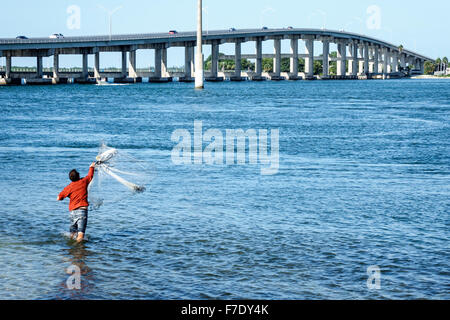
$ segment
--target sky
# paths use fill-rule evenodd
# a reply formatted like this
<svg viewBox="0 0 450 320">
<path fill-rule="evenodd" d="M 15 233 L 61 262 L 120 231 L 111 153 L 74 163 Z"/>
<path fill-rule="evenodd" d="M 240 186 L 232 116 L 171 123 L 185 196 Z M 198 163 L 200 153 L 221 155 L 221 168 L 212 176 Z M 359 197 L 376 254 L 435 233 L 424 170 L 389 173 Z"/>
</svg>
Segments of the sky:
<svg viewBox="0 0 450 320">
<path fill-rule="evenodd" d="M 350 31 L 378 38 L 404 47 L 433 58 L 446 56 L 450 56 L 450 44 L 448 37 L 450 26 L 450 2 L 445 0 L 410 1 L 400 0 L 355 0 L 341 1 L 329 0 L 313 1 L 291 0 L 203 0 L 204 14 L 204 30 L 236 28 L 258 28 L 265 26 L 272 28 L 281 28 L 289 26 L 300 28 L 308 27 Z M 164 32 L 174 29 L 178 31 L 193 31 L 196 27 L 196 0 L 25 0 L 23 1 L 3 1 L 1 6 L 2 18 L 1 38 L 15 37 L 21 35 L 32 37 L 48 36 L 53 33 L 61 33 L 67 36 L 98 35 L 109 34 L 109 23 L 107 11 L 117 10 L 112 16 L 112 34 Z M 184 50 L 180 48 L 170 48 L 168 54 L 168 66 L 182 66 L 184 62 Z M 138 68 L 147 67 L 154 64 L 153 50 L 138 50 Z M 119 53 L 102 53 L 101 67 L 119 66 L 121 61 Z M 60 63 L 61 67 L 81 66 L 81 56 L 63 56 Z M 33 58 L 14 58 L 13 65 L 36 65 Z M 243 44 L 243 53 L 254 53 L 254 43 Z M 229 54 L 233 54 L 233 44 L 222 45 L 220 51 Z M 273 43 L 266 41 L 263 48 L 265 53 L 273 53 Z M 282 48 L 283 52 L 289 53 L 289 41 L 283 41 Z M 44 58 L 44 67 L 50 67 L 53 61 Z M 205 56 L 210 55 L 210 48 L 205 46 Z M 89 65 L 93 66 L 93 57 L 89 57 Z M 305 47 L 301 42 L 300 51 Z M 0 62 L 4 66 L 4 57 Z M 321 50 L 319 43 L 316 50 Z"/>
</svg>

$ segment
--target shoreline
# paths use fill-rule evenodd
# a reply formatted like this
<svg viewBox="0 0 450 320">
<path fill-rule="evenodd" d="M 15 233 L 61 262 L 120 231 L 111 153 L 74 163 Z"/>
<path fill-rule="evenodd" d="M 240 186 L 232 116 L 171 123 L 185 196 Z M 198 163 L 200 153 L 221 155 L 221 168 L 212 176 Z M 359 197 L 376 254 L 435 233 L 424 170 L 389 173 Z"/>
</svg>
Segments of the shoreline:
<svg viewBox="0 0 450 320">
<path fill-rule="evenodd" d="M 421 75 L 417 76 L 409 77 L 412 79 L 449 79 L 450 81 L 450 76 L 442 76 L 426 75 Z"/>
</svg>

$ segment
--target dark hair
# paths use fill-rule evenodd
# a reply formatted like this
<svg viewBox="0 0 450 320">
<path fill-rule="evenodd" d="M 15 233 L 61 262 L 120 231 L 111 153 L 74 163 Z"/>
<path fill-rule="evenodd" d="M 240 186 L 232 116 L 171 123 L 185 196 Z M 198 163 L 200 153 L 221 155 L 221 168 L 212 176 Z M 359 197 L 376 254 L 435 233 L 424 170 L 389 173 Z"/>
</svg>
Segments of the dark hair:
<svg viewBox="0 0 450 320">
<path fill-rule="evenodd" d="M 76 182 L 76 181 L 80 180 L 80 176 L 76 169 L 73 170 L 69 173 L 69 177 L 72 182 Z"/>
</svg>

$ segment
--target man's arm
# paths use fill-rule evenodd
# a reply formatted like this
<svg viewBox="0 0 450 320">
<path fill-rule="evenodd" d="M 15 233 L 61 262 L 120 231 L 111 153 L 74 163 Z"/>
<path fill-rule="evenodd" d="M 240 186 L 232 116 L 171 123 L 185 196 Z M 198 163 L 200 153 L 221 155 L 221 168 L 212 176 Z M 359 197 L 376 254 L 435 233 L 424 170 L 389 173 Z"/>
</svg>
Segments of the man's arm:
<svg viewBox="0 0 450 320">
<path fill-rule="evenodd" d="M 94 161 L 90 166 L 88 175 L 83 179 L 86 179 L 89 184 L 92 180 L 94 176 L 95 168 L 96 164 Z"/>
<path fill-rule="evenodd" d="M 57 200 L 57 201 L 61 201 L 65 199 L 68 195 L 67 194 L 67 187 L 58 195 Z"/>
</svg>

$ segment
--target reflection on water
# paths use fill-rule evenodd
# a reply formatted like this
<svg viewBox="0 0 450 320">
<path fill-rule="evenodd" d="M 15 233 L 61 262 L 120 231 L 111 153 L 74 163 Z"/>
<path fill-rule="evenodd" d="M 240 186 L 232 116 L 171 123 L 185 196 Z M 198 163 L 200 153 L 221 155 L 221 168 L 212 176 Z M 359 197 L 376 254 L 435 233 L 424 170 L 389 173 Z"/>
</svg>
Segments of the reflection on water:
<svg viewBox="0 0 450 320">
<path fill-rule="evenodd" d="M 65 276 L 60 287 L 60 291 L 54 299 L 86 299 L 90 294 L 95 282 L 93 270 L 87 265 L 87 261 L 92 253 L 88 248 L 88 243 L 84 242 L 80 243 L 76 243 L 76 241 L 71 240 L 67 240 L 67 245 L 68 247 L 62 250 L 66 262 Z M 79 277 L 79 288 L 77 288 L 77 277 Z"/>
</svg>

